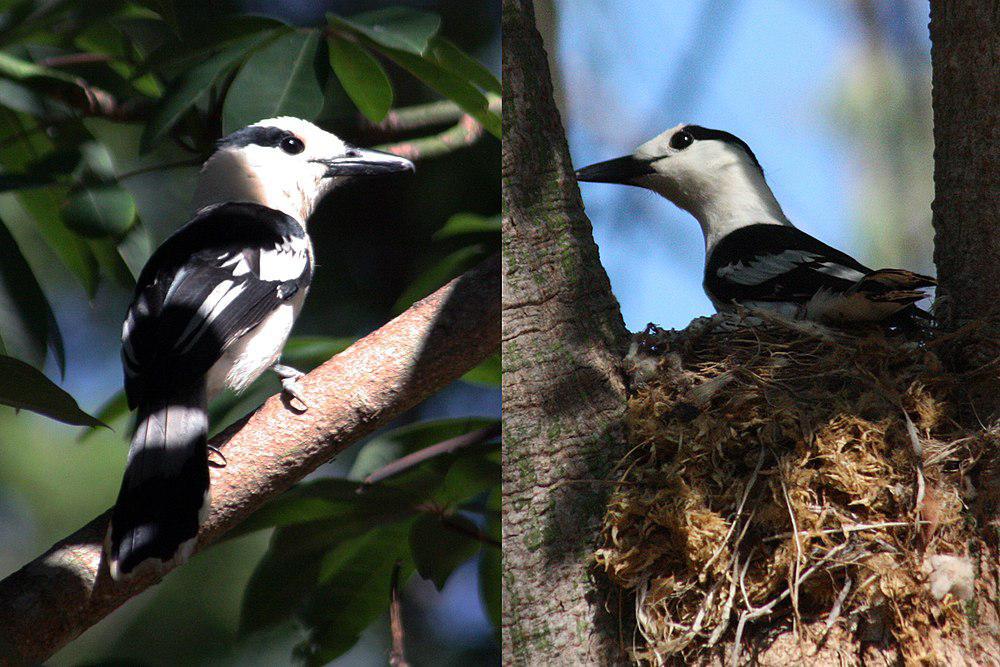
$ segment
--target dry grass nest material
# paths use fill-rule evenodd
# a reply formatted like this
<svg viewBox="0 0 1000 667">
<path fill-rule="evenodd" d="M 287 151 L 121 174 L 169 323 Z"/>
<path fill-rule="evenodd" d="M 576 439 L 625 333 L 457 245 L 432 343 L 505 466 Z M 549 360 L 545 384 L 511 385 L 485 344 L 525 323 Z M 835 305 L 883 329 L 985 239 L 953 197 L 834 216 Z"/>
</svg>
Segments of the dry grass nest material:
<svg viewBox="0 0 1000 667">
<path fill-rule="evenodd" d="M 625 639 L 637 661 L 658 664 L 715 656 L 737 663 L 748 624 L 796 632 L 818 645 L 835 628 L 865 642 L 895 641 L 907 663 L 936 663 L 935 643 L 976 623 L 975 589 L 984 575 L 983 555 L 996 547 L 996 458 L 1000 432 L 969 425 L 967 391 L 976 378 L 948 373 L 935 354 L 935 342 L 919 343 L 873 331 L 857 336 L 809 325 L 741 314 L 699 319 L 683 331 L 650 330 L 637 336 L 628 360 L 633 387 L 628 409 L 631 451 L 620 463 L 604 522 L 597 563 L 635 602 L 637 635 Z"/>
</svg>

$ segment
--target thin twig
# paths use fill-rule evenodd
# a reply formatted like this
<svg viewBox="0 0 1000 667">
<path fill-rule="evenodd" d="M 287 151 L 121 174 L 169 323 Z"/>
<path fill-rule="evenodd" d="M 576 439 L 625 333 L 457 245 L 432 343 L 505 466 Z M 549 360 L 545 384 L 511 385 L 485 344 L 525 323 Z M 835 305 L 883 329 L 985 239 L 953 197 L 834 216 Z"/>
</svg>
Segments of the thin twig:
<svg viewBox="0 0 1000 667">
<path fill-rule="evenodd" d="M 390 595 L 390 625 L 392 641 L 392 646 L 389 661 L 390 667 L 409 667 L 405 657 L 405 639 L 399 591 L 399 582 L 401 567 L 401 563 L 397 561 L 392 572 Z"/>
<path fill-rule="evenodd" d="M 117 180 L 122 181 L 140 175 L 147 173 L 189 166 L 199 166 L 204 161 L 200 158 L 186 158 L 188 159 L 178 160 L 172 162 L 160 163 L 139 168 L 118 175 Z"/>
<path fill-rule="evenodd" d="M 42 59 L 37 64 L 44 67 L 57 68 L 63 66 L 68 66 L 84 64 L 106 63 L 111 61 L 111 57 L 105 54 L 87 53 L 78 53 L 74 54 L 58 55 Z"/>
<path fill-rule="evenodd" d="M 477 446 L 487 442 L 500 435 L 500 425 L 496 424 L 454 437 L 424 448 L 395 460 L 377 470 L 364 479 L 363 485 L 358 488 L 358 493 L 364 492 L 367 486 L 380 482 L 399 474 L 435 457 L 456 452 L 466 448 Z"/>
</svg>

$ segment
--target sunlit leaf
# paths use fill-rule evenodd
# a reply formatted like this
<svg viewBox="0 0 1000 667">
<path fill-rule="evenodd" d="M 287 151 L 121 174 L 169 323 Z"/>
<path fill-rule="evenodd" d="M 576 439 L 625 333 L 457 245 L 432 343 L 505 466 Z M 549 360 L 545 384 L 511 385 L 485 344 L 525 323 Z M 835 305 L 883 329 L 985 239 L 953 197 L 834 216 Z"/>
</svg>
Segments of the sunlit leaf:
<svg viewBox="0 0 1000 667">
<path fill-rule="evenodd" d="M 487 91 L 497 95 L 501 95 L 501 84 L 491 71 L 460 49 L 453 42 L 439 35 L 431 40 L 431 55 L 441 66 L 466 80 Z"/>
<path fill-rule="evenodd" d="M 476 554 L 482 545 L 468 534 L 477 532 L 477 527 L 466 518 L 458 514 L 444 518 L 430 514 L 424 514 L 413 523 L 409 537 L 410 550 L 418 572 L 423 578 L 431 580 L 437 589 L 441 590 L 454 570 L 460 565 Z"/>
<path fill-rule="evenodd" d="M 356 15 L 347 19 L 328 13 L 328 21 L 332 26 L 360 33 L 382 46 L 405 51 L 417 55 L 425 53 L 431 39 L 440 30 L 441 18 L 436 15 L 423 12 L 402 6 L 393 6 L 387 8 Z"/>
<path fill-rule="evenodd" d="M 439 240 L 467 235 L 476 234 L 500 233 L 501 229 L 500 216 L 483 216 L 471 213 L 460 213 L 452 216 L 446 221 L 445 225 L 434 234 L 434 239 Z"/>
<path fill-rule="evenodd" d="M 481 123 L 486 130 L 499 139 L 501 135 L 501 127 L 499 115 L 489 110 L 487 97 L 473 85 L 431 60 L 403 51 L 384 48 L 382 52 L 434 90 L 458 104 L 464 111 Z"/>
<path fill-rule="evenodd" d="M 116 184 L 99 184 L 85 187 L 70 193 L 63 210 L 63 220 L 66 226 L 82 236 L 93 238 L 120 237 L 131 227 L 135 220 L 136 210 L 132 195 Z"/>
<path fill-rule="evenodd" d="M 332 35 L 329 40 L 329 54 L 331 66 L 348 95 L 363 114 L 374 122 L 379 122 L 385 117 L 393 103 L 393 89 L 388 76 L 379 61 L 366 50 L 355 42 L 340 36 Z"/>
<path fill-rule="evenodd" d="M 317 62 L 322 44 L 319 31 L 288 33 L 253 54 L 242 67 L 233 82 L 223 106 L 223 129 L 226 134 L 263 119 L 279 116 L 293 116 L 310 120 L 314 119 L 322 109 L 324 100 L 322 74 L 328 70 L 325 61 L 320 69 Z"/>
<path fill-rule="evenodd" d="M 81 410 L 74 398 L 56 385 L 37 369 L 22 361 L 6 356 L 0 356 L 0 403 L 19 409 L 29 410 L 68 424 L 89 426 L 102 425 L 98 420 Z"/>
</svg>

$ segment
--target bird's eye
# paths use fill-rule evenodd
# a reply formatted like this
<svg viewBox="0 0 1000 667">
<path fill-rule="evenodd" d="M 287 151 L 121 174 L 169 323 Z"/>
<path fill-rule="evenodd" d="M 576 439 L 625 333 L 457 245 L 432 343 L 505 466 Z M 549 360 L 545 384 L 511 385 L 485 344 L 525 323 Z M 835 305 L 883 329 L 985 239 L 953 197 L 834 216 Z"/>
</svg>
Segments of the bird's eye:
<svg viewBox="0 0 1000 667">
<path fill-rule="evenodd" d="M 694 140 L 693 136 L 689 132 L 682 130 L 673 135 L 670 140 L 670 146 L 677 150 L 683 150 L 692 144 Z"/>
<path fill-rule="evenodd" d="M 305 147 L 303 142 L 298 138 L 294 136 L 289 136 L 281 140 L 280 144 L 280 148 L 285 152 L 292 155 L 302 153 Z"/>
</svg>

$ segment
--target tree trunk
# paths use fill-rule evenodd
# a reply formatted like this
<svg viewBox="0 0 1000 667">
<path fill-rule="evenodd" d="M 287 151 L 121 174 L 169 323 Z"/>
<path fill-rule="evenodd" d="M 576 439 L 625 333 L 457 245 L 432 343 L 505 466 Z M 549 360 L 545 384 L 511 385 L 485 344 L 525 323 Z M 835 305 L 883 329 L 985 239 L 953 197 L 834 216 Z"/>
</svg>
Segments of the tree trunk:
<svg viewBox="0 0 1000 667">
<path fill-rule="evenodd" d="M 549 69 L 535 23 L 531 0 L 503 0 L 503 332 L 502 336 L 504 413 L 503 502 L 504 577 L 503 582 L 503 651 L 505 664 L 604 664 L 622 661 L 613 633 L 605 632 L 604 599 L 588 578 L 606 487 L 592 482 L 604 479 L 624 444 L 625 392 L 619 369 L 627 334 L 597 251 L 576 185 L 561 122 L 553 101 Z"/>
<path fill-rule="evenodd" d="M 959 326 L 970 320 L 983 319 L 988 323 L 980 337 L 983 342 L 972 354 L 964 355 L 967 364 L 978 365 L 996 359 L 1000 352 L 1000 82 L 1000 0 L 931 0 L 931 21 L 935 157 L 933 222 L 936 233 L 934 257 L 939 279 L 938 300 L 935 311 L 947 326 Z"/>
</svg>

